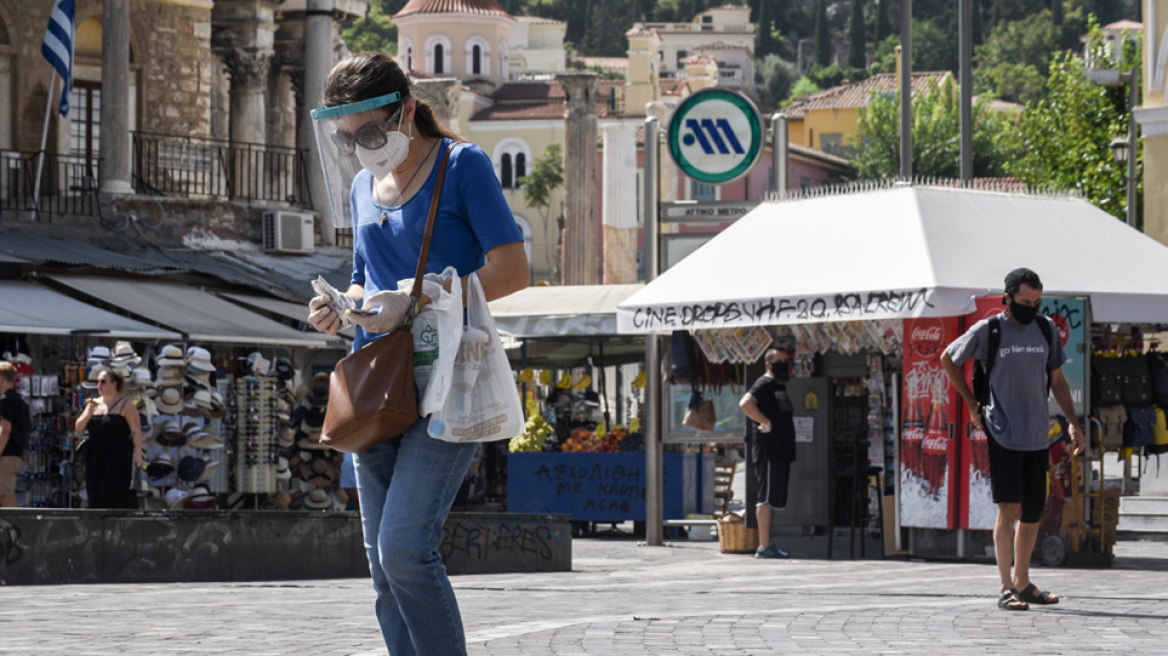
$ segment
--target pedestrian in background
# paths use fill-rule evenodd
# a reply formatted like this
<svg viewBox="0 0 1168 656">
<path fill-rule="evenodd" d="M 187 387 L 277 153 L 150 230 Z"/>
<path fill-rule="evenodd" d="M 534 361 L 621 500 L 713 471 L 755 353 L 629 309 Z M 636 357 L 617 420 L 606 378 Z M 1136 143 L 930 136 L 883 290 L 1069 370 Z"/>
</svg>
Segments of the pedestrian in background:
<svg viewBox="0 0 1168 656">
<path fill-rule="evenodd" d="M 348 294 L 363 311 L 380 308 L 377 312 L 347 315 L 357 326 L 353 350 L 405 324 L 410 304 L 408 291 L 398 291 L 398 281 L 414 278 L 441 156 L 450 149 L 426 271 L 438 274 L 452 265 L 463 278 L 477 272 L 488 302 L 527 287 L 529 276 L 522 235 L 507 204 L 489 158 L 478 146 L 466 143 L 442 125 L 426 102 L 416 98 L 405 72 L 387 55 L 367 52 L 349 56 L 330 72 L 322 92 L 333 127 L 318 123 L 318 130 L 331 130 L 321 157 L 327 176 L 350 166 L 357 170 L 341 199 L 329 194 L 335 222 L 353 225 L 354 267 Z M 375 610 L 388 650 L 394 656 L 419 654 L 452 655 L 467 653 L 459 608 L 439 554 L 445 520 L 478 446 L 440 441 L 427 436 L 428 417 L 421 417 L 400 436 L 392 436 L 354 458 L 365 544 L 377 596 Z M 341 320 L 322 295 L 310 302 L 309 323 L 323 332 L 335 335 Z M 417 305 L 419 311 L 433 300 L 424 293 Z"/>
<path fill-rule="evenodd" d="M 790 376 L 790 357 L 787 351 L 770 348 L 764 355 L 766 373 L 757 379 L 748 392 L 741 398 L 739 405 L 748 418 L 752 466 L 756 493 L 756 516 L 758 525 L 759 545 L 755 554 L 755 558 L 788 558 L 789 553 L 774 546 L 770 534 L 774 509 L 785 509 L 788 493 L 790 466 L 795 460 L 795 433 L 793 417 L 793 405 L 785 389 Z"/>
<path fill-rule="evenodd" d="M 29 406 L 15 388 L 17 373 L 16 367 L 10 362 L 0 360 L 0 507 L 19 507 L 16 495 L 16 482 L 27 446 L 31 430 L 31 422 Z"/>
<path fill-rule="evenodd" d="M 1049 440 L 1048 392 L 1052 394 L 1066 417 L 1076 456 L 1082 452 L 1085 444 L 1068 385 L 1061 368 L 1066 360 L 1057 329 L 1051 319 L 1038 313 L 1043 286 L 1037 273 L 1022 267 L 1006 274 L 1003 303 L 1009 307 L 996 317 L 981 320 L 946 348 L 941 358 L 945 372 L 968 407 L 971 422 L 987 434 L 992 498 L 998 509 L 993 538 L 1001 585 L 998 607 L 1007 610 L 1027 610 L 1030 604 L 1045 605 L 1058 603 L 1061 598 L 1032 584 L 1029 577 L 1029 566 L 1046 500 Z M 995 359 L 988 378 L 989 402 L 983 406 L 968 385 L 960 365 L 971 357 L 985 364 L 994 324 L 1000 331 Z M 1046 330 L 1037 322 L 1047 322 Z"/>
<path fill-rule="evenodd" d="M 88 432 L 86 474 L 88 506 L 92 508 L 138 509 L 138 494 L 131 488 L 134 468 L 142 466 L 143 438 L 138 410 L 125 396 L 125 379 L 115 370 L 104 370 L 97 375 L 98 396 L 89 399 L 74 426 L 77 433 Z"/>
</svg>

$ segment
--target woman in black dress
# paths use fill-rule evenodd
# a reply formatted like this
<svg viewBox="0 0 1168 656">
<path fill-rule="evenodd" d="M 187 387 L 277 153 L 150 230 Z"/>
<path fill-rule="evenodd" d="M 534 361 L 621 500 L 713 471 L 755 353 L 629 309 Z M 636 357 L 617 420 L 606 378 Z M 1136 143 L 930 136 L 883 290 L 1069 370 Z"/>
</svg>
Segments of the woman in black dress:
<svg viewBox="0 0 1168 656">
<path fill-rule="evenodd" d="M 88 400 L 82 413 L 74 425 L 77 433 L 88 430 L 89 436 L 88 455 L 86 463 L 87 495 L 90 508 L 138 509 L 138 497 L 131 487 L 134 468 L 142 465 L 143 438 L 138 410 L 124 395 L 125 379 L 116 371 L 108 370 L 100 373 L 97 379 L 99 396 Z"/>
</svg>

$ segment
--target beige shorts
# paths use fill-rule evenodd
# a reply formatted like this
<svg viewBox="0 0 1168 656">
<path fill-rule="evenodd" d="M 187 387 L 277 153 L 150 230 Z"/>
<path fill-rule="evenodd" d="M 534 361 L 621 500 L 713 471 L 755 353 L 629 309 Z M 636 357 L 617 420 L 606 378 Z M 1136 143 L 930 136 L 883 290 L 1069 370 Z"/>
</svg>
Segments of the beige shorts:
<svg viewBox="0 0 1168 656">
<path fill-rule="evenodd" d="M 22 464 L 22 458 L 18 456 L 4 456 L 0 458 L 0 495 L 14 495 L 16 490 L 16 480 Z"/>
</svg>

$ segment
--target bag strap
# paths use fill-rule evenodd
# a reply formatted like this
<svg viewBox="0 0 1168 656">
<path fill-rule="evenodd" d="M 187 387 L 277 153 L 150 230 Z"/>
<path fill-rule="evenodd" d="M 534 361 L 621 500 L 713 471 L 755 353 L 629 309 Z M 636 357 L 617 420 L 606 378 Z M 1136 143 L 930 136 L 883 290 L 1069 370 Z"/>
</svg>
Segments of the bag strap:
<svg viewBox="0 0 1168 656">
<path fill-rule="evenodd" d="M 989 333 L 988 337 L 987 350 L 984 371 L 987 380 L 987 384 L 995 362 L 1000 344 L 1001 335 L 1000 328 L 1000 318 L 996 315 L 989 318 L 988 323 Z"/>
<path fill-rule="evenodd" d="M 414 302 L 421 297 L 423 278 L 427 262 L 429 249 L 433 232 L 446 170 L 446 164 L 450 154 L 456 142 L 452 142 L 449 147 L 445 149 L 440 162 L 438 173 L 429 209 L 426 226 L 413 285 L 410 295 Z M 413 312 L 413 307 L 411 307 L 411 315 Z"/>
</svg>

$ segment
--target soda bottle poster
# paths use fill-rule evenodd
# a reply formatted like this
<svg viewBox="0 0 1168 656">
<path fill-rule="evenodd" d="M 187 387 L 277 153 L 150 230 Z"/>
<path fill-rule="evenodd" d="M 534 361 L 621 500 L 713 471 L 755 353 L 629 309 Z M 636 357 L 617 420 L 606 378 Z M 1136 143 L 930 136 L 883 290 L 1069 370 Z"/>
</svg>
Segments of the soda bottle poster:
<svg viewBox="0 0 1168 656">
<path fill-rule="evenodd" d="M 960 321 L 958 317 L 905 319 L 904 324 L 904 352 L 899 483 L 900 487 L 900 518 L 902 526 L 947 529 L 955 527 L 953 507 L 956 468 L 957 444 L 955 437 L 957 417 L 957 396 L 942 367 L 940 357 L 945 347 L 959 335 Z"/>
<path fill-rule="evenodd" d="M 969 420 L 968 412 L 963 403 L 959 434 L 963 437 L 961 446 L 963 466 L 958 487 L 963 491 L 959 501 L 960 529 L 993 529 L 998 507 L 992 502 L 988 457 L 988 447 L 986 434 Z M 1005 309 L 1000 295 L 977 298 L 977 310 L 964 318 L 965 329 L 969 329 L 980 320 L 997 315 Z M 971 385 L 974 363 L 972 358 L 963 363 L 965 380 Z"/>
<path fill-rule="evenodd" d="M 1084 404 L 1086 369 L 1085 327 L 1086 321 L 1086 304 L 1084 299 L 1076 298 L 1043 297 L 1040 307 L 1040 313 L 1050 317 L 1056 326 L 1066 360 L 1061 369 L 1070 390 L 1075 412 L 1080 418 L 1084 417 L 1087 411 Z M 1051 417 L 1064 414 L 1051 394 L 1048 400 Z"/>
</svg>

